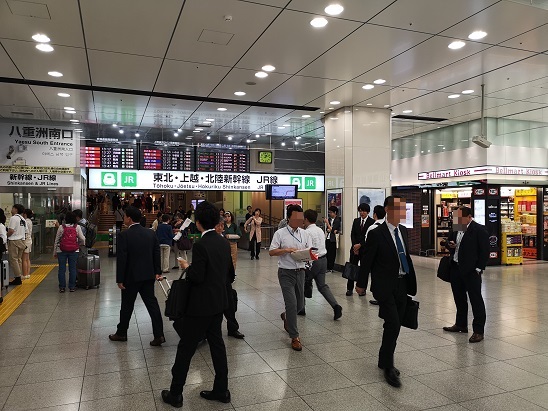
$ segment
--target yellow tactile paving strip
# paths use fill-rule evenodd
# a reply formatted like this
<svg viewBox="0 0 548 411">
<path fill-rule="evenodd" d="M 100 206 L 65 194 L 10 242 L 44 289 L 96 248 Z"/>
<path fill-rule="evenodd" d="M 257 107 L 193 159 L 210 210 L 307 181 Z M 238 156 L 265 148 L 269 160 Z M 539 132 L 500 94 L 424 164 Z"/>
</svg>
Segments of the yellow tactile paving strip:
<svg viewBox="0 0 548 411">
<path fill-rule="evenodd" d="M 2 325 L 10 316 L 24 301 L 32 292 L 45 278 L 54 268 L 59 266 L 55 264 L 49 265 L 41 265 L 32 272 L 30 279 L 24 280 L 22 285 L 17 286 L 4 297 L 4 302 L 0 306 L 0 325 Z"/>
</svg>

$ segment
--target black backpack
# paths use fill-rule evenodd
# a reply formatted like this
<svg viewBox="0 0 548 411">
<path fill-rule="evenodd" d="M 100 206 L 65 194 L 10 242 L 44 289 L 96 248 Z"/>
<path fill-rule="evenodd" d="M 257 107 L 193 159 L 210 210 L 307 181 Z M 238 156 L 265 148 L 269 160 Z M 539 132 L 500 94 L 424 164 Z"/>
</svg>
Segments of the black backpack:
<svg viewBox="0 0 548 411">
<path fill-rule="evenodd" d="M 95 224 L 91 223 L 87 220 L 85 224 L 79 223 L 77 224 L 86 229 L 85 240 L 85 247 L 90 248 L 92 248 L 96 240 L 97 234 L 97 227 Z"/>
</svg>

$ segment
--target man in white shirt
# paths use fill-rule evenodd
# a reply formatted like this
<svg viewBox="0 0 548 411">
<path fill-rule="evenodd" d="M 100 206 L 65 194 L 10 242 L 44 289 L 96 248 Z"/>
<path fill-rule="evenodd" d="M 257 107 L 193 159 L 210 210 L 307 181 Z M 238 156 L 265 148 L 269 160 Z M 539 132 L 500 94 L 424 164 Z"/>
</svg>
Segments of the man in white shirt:
<svg viewBox="0 0 548 411">
<path fill-rule="evenodd" d="M 14 275 L 14 279 L 9 282 L 9 285 L 21 285 L 22 283 L 21 279 L 22 271 L 22 259 L 24 251 L 26 248 L 25 242 L 26 232 L 26 222 L 22 215 L 24 211 L 24 206 L 20 204 L 15 204 L 12 208 L 12 216 L 9 221 L 7 233 L 8 241 L 8 259 Z"/>
<path fill-rule="evenodd" d="M 309 209 L 304 212 L 304 226 L 307 233 L 308 233 L 312 243 L 312 247 L 317 248 L 318 260 L 313 262 L 311 268 L 306 272 L 307 276 L 307 280 L 315 280 L 318 290 L 324 297 L 334 310 L 334 320 L 339 319 L 342 315 L 342 307 L 338 304 L 329 287 L 325 282 L 326 271 L 327 267 L 327 261 L 326 257 L 327 251 L 325 244 L 325 236 L 323 230 L 315 224 L 319 215 L 315 210 Z"/>
<path fill-rule="evenodd" d="M 304 282 L 305 278 L 304 263 L 295 261 L 291 256 L 292 252 L 312 247 L 312 243 L 308 234 L 302 227 L 304 220 L 303 211 L 301 207 L 297 205 L 288 206 L 287 212 L 288 226 L 274 233 L 269 250 L 269 255 L 279 257 L 278 264 L 278 276 L 284 300 L 286 310 L 281 315 L 285 329 L 289 334 L 292 340 L 291 345 L 294 350 L 301 351 L 302 347 L 297 326 L 297 312 L 301 311 L 304 307 Z"/>
<path fill-rule="evenodd" d="M 367 237 L 370 232 L 385 222 L 386 211 L 382 205 L 376 205 L 374 208 L 373 213 L 373 217 L 375 221 L 376 222 L 367 229 L 365 240 L 367 241 Z M 368 301 L 373 305 L 377 305 L 379 304 L 377 300 L 373 299 Z"/>
</svg>

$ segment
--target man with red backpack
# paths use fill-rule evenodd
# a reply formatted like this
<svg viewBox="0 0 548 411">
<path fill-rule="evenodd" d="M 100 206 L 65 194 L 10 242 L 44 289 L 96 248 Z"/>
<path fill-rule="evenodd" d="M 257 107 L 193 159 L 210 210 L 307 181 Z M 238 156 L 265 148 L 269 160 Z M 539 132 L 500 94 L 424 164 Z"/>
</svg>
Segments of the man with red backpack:
<svg viewBox="0 0 548 411">
<path fill-rule="evenodd" d="M 72 212 L 67 212 L 65 216 L 65 222 L 58 227 L 54 245 L 54 258 L 58 258 L 59 266 L 58 276 L 59 282 L 59 290 L 61 293 L 65 292 L 66 286 L 66 267 L 67 261 L 69 268 L 69 291 L 73 293 L 76 289 L 76 265 L 80 246 L 85 244 L 85 237 L 80 226 L 77 223 L 75 214 Z"/>
</svg>

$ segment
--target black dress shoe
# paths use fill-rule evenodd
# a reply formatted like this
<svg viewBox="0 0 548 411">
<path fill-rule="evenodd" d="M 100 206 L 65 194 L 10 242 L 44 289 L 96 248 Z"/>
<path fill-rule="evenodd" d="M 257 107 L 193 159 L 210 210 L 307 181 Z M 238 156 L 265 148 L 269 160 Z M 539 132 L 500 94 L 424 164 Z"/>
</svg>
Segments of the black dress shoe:
<svg viewBox="0 0 548 411">
<path fill-rule="evenodd" d="M 398 377 L 400 376 L 400 372 L 397 368 L 393 367 L 393 369 Z M 385 370 L 384 369 L 386 368 L 384 367 L 379 364 L 378 363 L 378 368 Z"/>
<path fill-rule="evenodd" d="M 254 260 L 255 257 L 253 256 L 251 256 L 251 260 Z"/>
<path fill-rule="evenodd" d="M 379 305 L 379 302 L 376 300 L 369 300 L 369 303 L 373 305 Z"/>
<path fill-rule="evenodd" d="M 342 315 L 342 307 L 339 305 L 337 305 L 333 307 L 334 313 L 334 320 L 338 320 Z"/>
<path fill-rule="evenodd" d="M 161 395 L 163 401 L 168 404 L 172 405 L 173 407 L 180 408 L 183 406 L 183 400 L 182 395 L 179 395 L 175 396 L 171 394 L 169 390 L 162 390 Z"/>
<path fill-rule="evenodd" d="M 259 260 L 259 256 L 258 255 L 255 257 L 258 261 Z"/>
<path fill-rule="evenodd" d="M 394 367 L 392 367 L 392 368 L 384 370 L 384 376 L 387 383 L 392 386 L 397 388 L 401 387 L 401 382 L 399 377 Z"/>
<path fill-rule="evenodd" d="M 213 391 L 202 391 L 200 392 L 200 396 L 205 399 L 211 401 L 218 401 L 224 403 L 229 403 L 231 402 L 231 398 L 230 391 L 228 390 L 223 393 L 217 393 Z"/>
<path fill-rule="evenodd" d="M 462 327 L 455 325 L 448 327 L 443 327 L 443 330 L 449 332 L 458 332 L 467 333 L 468 331 L 469 330 L 465 327 Z"/>
<path fill-rule="evenodd" d="M 303 310 L 302 310 L 297 313 L 297 315 L 302 316 L 306 316 L 306 312 L 304 308 Z"/>
<path fill-rule="evenodd" d="M 166 341 L 164 336 L 160 336 L 162 337 L 154 338 L 151 342 L 150 340 L 150 345 L 153 346 L 162 346 L 160 345 L 166 342 Z"/>
<path fill-rule="evenodd" d="M 173 267 L 172 266 L 172 270 L 180 269 L 179 268 L 179 266 L 177 265 Z"/>
<path fill-rule="evenodd" d="M 352 290 L 347 290 L 346 295 L 347 296 L 352 296 L 353 292 Z"/>
<path fill-rule="evenodd" d="M 127 341 L 127 336 L 121 336 L 116 333 L 114 334 L 109 335 L 109 339 L 112 341 L 116 341 L 123 342 Z"/>
<path fill-rule="evenodd" d="M 240 330 L 234 330 L 236 331 L 228 332 L 228 336 L 231 336 L 238 339 L 244 339 L 245 337 L 246 336 L 242 333 L 238 331 Z"/>
<path fill-rule="evenodd" d="M 473 333 L 469 340 L 470 343 L 474 343 L 481 342 L 484 338 L 484 334 L 474 333 Z"/>
<path fill-rule="evenodd" d="M 9 281 L 9 284 L 10 286 L 21 285 L 22 283 L 21 277 L 16 277 L 11 281 Z"/>
</svg>

